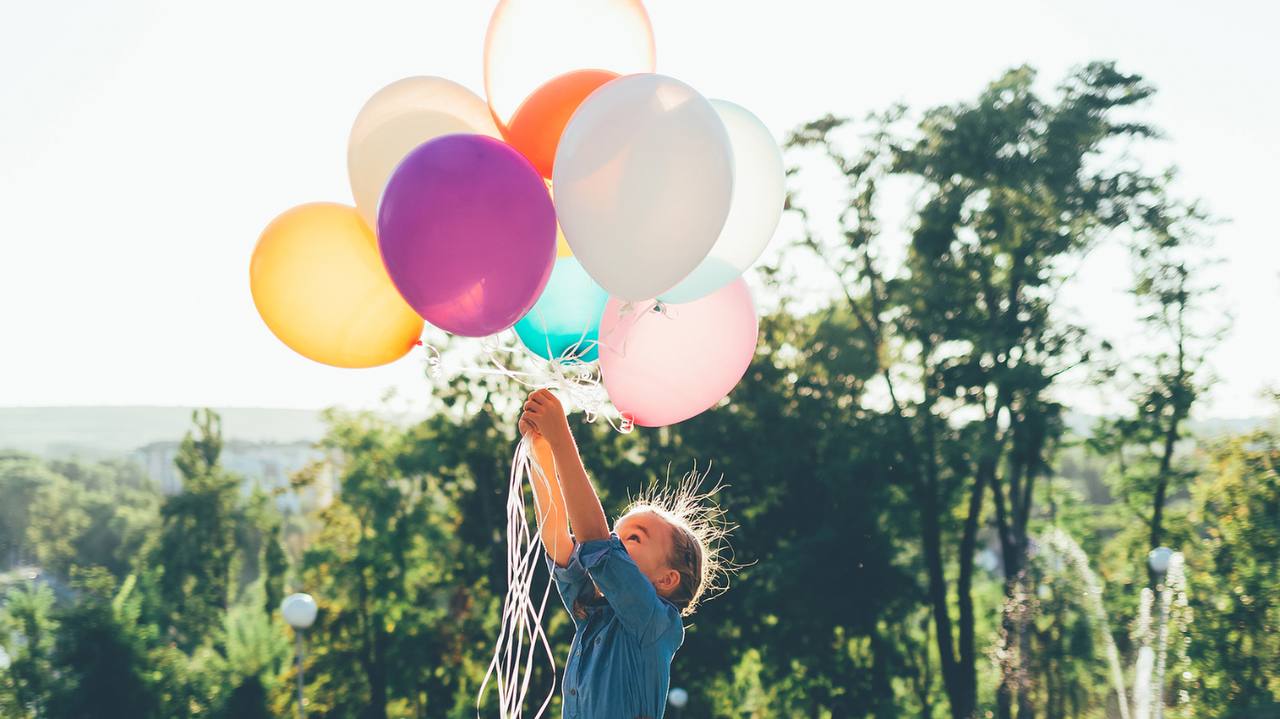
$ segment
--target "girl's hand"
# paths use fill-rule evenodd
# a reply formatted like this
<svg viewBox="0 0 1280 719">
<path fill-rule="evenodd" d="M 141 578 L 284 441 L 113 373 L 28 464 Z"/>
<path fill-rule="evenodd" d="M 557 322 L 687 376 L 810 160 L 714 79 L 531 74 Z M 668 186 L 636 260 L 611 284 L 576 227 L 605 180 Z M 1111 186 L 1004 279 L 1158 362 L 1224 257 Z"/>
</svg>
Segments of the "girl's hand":
<svg viewBox="0 0 1280 719">
<path fill-rule="evenodd" d="M 541 435 L 530 421 L 526 419 L 523 414 L 518 422 L 518 430 L 520 435 L 528 438 L 535 443 L 546 442 L 545 438 Z"/>
<path fill-rule="evenodd" d="M 522 433 L 532 432 L 544 438 L 553 448 L 573 442 L 566 415 L 559 400 L 550 390 L 540 389 L 530 394 L 524 406 L 519 425 Z"/>
</svg>

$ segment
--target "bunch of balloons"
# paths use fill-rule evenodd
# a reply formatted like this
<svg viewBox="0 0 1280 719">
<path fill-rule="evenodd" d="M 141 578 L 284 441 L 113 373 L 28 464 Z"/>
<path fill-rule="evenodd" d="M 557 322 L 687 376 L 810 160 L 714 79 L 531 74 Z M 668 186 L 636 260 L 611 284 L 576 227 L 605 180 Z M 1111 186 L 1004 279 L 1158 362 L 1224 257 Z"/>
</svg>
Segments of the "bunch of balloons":
<svg viewBox="0 0 1280 719">
<path fill-rule="evenodd" d="M 753 301 L 741 275 L 758 258 L 777 227 L 785 197 L 781 151 L 765 126 L 746 109 L 724 100 L 709 100 L 676 78 L 655 73 L 654 39 L 648 15 L 639 0 L 500 0 L 491 18 L 484 46 L 485 99 L 442 77 L 407 77 L 371 96 L 355 119 L 346 156 L 355 206 L 321 203 L 298 206 L 275 218 L 261 235 L 251 261 L 251 291 L 260 314 L 279 340 L 310 359 L 341 367 L 368 367 L 394 361 L 413 349 L 426 322 L 457 335 L 482 338 L 512 328 L 532 355 L 561 364 L 596 362 L 610 400 L 623 416 L 644 427 L 684 421 L 714 405 L 740 381 L 755 350 L 758 328 Z"/>
</svg>

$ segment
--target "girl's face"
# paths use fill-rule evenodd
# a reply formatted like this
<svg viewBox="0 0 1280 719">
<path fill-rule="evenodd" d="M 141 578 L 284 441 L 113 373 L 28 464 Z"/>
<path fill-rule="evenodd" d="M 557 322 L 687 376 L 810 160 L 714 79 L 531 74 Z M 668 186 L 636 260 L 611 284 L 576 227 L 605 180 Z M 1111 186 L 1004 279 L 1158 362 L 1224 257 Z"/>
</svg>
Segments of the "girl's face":
<svg viewBox="0 0 1280 719">
<path fill-rule="evenodd" d="M 672 550 L 672 527 L 666 520 L 652 512 L 642 511 L 625 516 L 616 523 L 614 530 L 631 557 L 643 574 L 653 582 L 659 594 L 665 596 L 669 594 L 679 585 L 679 574 L 666 564 Z"/>
</svg>

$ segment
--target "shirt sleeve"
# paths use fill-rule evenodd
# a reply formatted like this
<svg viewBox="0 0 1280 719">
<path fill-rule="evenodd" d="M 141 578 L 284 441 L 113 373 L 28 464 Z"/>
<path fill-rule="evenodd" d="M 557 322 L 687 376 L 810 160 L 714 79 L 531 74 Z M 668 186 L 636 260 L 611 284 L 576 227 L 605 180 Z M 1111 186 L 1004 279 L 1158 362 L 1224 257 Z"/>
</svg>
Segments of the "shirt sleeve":
<svg viewBox="0 0 1280 719">
<path fill-rule="evenodd" d="M 576 625 L 583 621 L 574 614 L 573 607 L 575 600 L 591 580 L 579 559 L 580 545 L 571 537 L 574 547 L 567 566 L 561 567 L 557 564 L 549 552 L 544 552 L 548 568 L 556 584 L 557 590 L 561 597 L 562 602 Z"/>
<path fill-rule="evenodd" d="M 678 618 L 678 613 L 673 606 L 661 599 L 651 581 L 645 577 L 627 551 L 617 534 L 611 532 L 609 538 L 583 542 L 575 548 L 574 553 L 580 564 L 604 596 L 625 628 L 644 644 L 652 643 L 662 636 Z"/>
</svg>

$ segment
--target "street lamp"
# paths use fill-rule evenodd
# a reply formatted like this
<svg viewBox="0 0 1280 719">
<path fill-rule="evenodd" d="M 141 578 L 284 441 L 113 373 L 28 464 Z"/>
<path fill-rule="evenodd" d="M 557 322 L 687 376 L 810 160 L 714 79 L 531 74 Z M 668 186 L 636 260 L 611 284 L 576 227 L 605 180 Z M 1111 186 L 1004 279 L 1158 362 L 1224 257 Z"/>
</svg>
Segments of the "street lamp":
<svg viewBox="0 0 1280 719">
<path fill-rule="evenodd" d="M 688 695 L 687 691 L 681 688 L 674 688 L 669 691 L 668 698 L 668 702 L 675 711 L 674 715 L 675 719 L 681 717 L 683 708 L 685 707 L 688 701 Z"/>
<path fill-rule="evenodd" d="M 295 629 L 296 647 L 298 698 L 298 713 L 299 719 L 305 719 L 304 702 L 304 660 L 305 648 L 303 635 L 305 630 L 313 624 L 317 613 L 317 606 L 312 596 L 304 593 L 295 593 L 285 598 L 281 605 L 281 611 L 287 623 Z"/>
<path fill-rule="evenodd" d="M 1148 555 L 1148 560 L 1149 566 L 1154 573 L 1162 577 L 1167 572 L 1174 551 L 1167 547 L 1162 546 L 1151 550 Z"/>
</svg>

